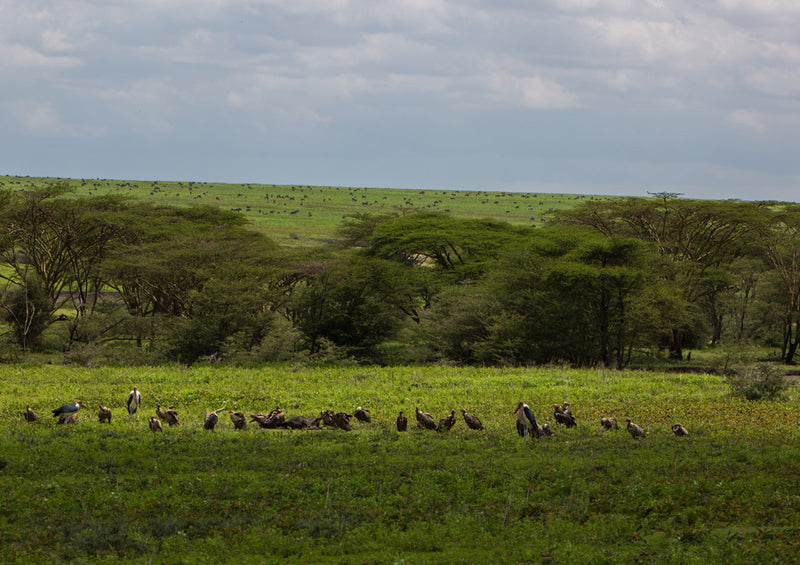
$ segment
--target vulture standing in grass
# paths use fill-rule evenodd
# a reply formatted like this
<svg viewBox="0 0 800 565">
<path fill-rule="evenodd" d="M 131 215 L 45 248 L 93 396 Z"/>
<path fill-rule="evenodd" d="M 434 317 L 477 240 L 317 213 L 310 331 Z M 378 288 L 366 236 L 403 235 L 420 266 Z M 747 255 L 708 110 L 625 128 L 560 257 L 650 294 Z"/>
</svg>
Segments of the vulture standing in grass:
<svg viewBox="0 0 800 565">
<path fill-rule="evenodd" d="M 396 422 L 397 431 L 402 432 L 407 431 L 408 421 L 403 412 L 404 411 L 400 411 L 398 416 Z"/>
<path fill-rule="evenodd" d="M 59 419 L 57 424 L 76 424 L 78 416 L 78 411 L 69 413 L 63 413 L 59 415 Z"/>
<path fill-rule="evenodd" d="M 166 421 L 167 420 L 167 416 L 166 412 L 168 412 L 162 408 L 161 409 L 160 403 L 158 403 L 155 412 L 156 416 L 162 421 Z"/>
<path fill-rule="evenodd" d="M 218 421 L 218 413 L 226 409 L 222 408 L 212 412 L 207 409 L 205 410 L 204 423 L 204 429 L 213 431 Z"/>
<path fill-rule="evenodd" d="M 568 428 L 576 426 L 575 420 L 568 408 L 566 410 L 556 404 L 553 405 L 554 411 L 554 418 L 556 422 L 564 425 Z M 563 406 L 568 407 L 568 403 L 565 402 Z"/>
<path fill-rule="evenodd" d="M 161 421 L 155 417 L 151 416 L 148 423 L 150 428 L 154 433 L 159 432 L 163 432 L 163 427 Z"/>
<path fill-rule="evenodd" d="M 469 413 L 465 409 L 461 409 L 462 414 L 466 424 L 470 429 L 475 430 L 483 430 L 484 428 L 482 422 L 475 416 Z"/>
<path fill-rule="evenodd" d="M 517 413 L 517 431 L 526 441 L 528 435 L 534 435 L 534 437 L 540 437 L 541 433 L 540 428 L 532 411 L 527 404 L 522 401 L 520 401 L 514 411 L 511 413 Z"/>
<path fill-rule="evenodd" d="M 603 417 L 600 422 L 602 427 L 604 431 L 608 431 L 612 429 L 619 429 L 619 427 L 616 418 L 610 417 Z"/>
<path fill-rule="evenodd" d="M 234 429 L 239 430 L 245 429 L 247 423 L 246 416 L 241 412 L 229 411 L 230 418 L 234 426 Z"/>
<path fill-rule="evenodd" d="M 634 423 L 630 419 L 626 419 L 627 425 L 627 429 L 631 436 L 635 439 L 643 438 L 645 437 L 645 433 L 642 427 Z"/>
<path fill-rule="evenodd" d="M 441 432 L 446 431 L 450 431 L 455 423 L 455 411 L 452 409 L 450 415 L 440 419 L 439 423 L 437 427 L 437 431 Z"/>
<path fill-rule="evenodd" d="M 100 405 L 98 413 L 98 418 L 100 423 L 106 423 L 110 424 L 112 415 L 111 409 L 103 405 Z"/>
<path fill-rule="evenodd" d="M 52 411 L 53 417 L 66 418 L 72 415 L 77 413 L 81 408 L 85 408 L 85 405 L 80 401 L 76 401 L 76 402 L 63 405 L 56 409 Z M 65 423 L 60 421 L 59 421 L 59 423 Z"/>
<path fill-rule="evenodd" d="M 415 409 L 416 413 L 416 417 L 419 429 L 435 430 L 437 429 L 437 425 L 430 413 L 420 411 L 418 407 Z"/>
<path fill-rule="evenodd" d="M 179 425 L 178 414 L 174 406 L 170 406 L 170 409 L 165 412 L 165 419 L 170 427 Z"/>
<path fill-rule="evenodd" d="M 689 433 L 687 429 L 682 425 L 678 423 L 671 426 L 674 435 L 681 437 L 688 437 Z"/>
<path fill-rule="evenodd" d="M 369 410 L 367 410 L 360 406 L 355 409 L 353 416 L 360 422 L 365 423 L 371 423 L 371 418 Z"/>
<path fill-rule="evenodd" d="M 27 404 L 25 412 L 23 413 L 24 419 L 28 422 L 35 422 L 39 419 L 38 415 L 34 410 L 30 408 L 30 404 Z"/>
</svg>

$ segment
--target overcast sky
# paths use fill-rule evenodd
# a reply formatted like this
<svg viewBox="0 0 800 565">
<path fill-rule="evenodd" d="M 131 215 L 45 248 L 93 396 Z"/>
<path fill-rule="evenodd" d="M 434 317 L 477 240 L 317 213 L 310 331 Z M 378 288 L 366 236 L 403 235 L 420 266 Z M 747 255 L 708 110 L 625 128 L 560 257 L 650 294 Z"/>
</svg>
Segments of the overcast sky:
<svg viewBox="0 0 800 565">
<path fill-rule="evenodd" d="M 794 0 L 42 0 L 0 0 L 0 174 L 148 180 L 180 180 L 633 195 L 669 191 L 695 198 L 800 201 L 800 1 Z"/>
</svg>

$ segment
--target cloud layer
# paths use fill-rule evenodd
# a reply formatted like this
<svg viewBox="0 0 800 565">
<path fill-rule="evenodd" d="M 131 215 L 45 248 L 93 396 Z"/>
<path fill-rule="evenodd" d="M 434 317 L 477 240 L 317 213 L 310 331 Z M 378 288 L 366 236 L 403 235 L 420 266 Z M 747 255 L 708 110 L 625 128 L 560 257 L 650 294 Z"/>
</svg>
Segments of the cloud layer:
<svg viewBox="0 0 800 565">
<path fill-rule="evenodd" d="M 444 0 L 267 0 L 77 1 L 0 0 L 0 156 L 0 173 L 57 176 L 543 191 L 645 195 L 647 191 L 670 190 L 692 197 L 798 200 L 800 117 L 800 5 L 792 0 L 676 2 L 633 0 L 454 1 Z"/>
</svg>

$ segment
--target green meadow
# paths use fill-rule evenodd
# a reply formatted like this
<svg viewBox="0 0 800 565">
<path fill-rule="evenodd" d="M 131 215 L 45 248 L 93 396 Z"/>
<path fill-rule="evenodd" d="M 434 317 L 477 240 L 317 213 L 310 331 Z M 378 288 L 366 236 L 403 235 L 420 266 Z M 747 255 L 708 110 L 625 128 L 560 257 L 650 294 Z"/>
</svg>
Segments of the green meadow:
<svg viewBox="0 0 800 565">
<path fill-rule="evenodd" d="M 282 365 L 254 368 L 209 365 L 186 368 L 82 368 L 6 365 L 0 374 L 0 504 L 0 563 L 755 563 L 800 561 L 800 446 L 800 410 L 794 394 L 784 402 L 749 402 L 731 398 L 723 378 L 707 375 L 571 369 L 556 366 L 531 369 L 424 367 L 313 367 Z M 252 423 L 243 431 L 234 430 L 226 411 L 265 412 L 278 405 L 292 415 L 316 415 L 323 409 L 351 412 L 358 404 L 370 409 L 374 421 L 347 432 L 335 429 L 297 431 L 260 429 Z M 485 431 L 469 431 L 461 418 L 449 433 L 416 430 L 413 414 L 416 406 L 438 418 L 462 407 L 482 418 Z M 513 409 L 521 398 L 558 433 L 553 437 L 525 441 L 516 434 Z M 146 425 L 157 404 L 176 406 L 182 424 L 154 435 Z M 56 425 L 49 410 L 79 398 L 88 405 L 74 425 Z M 570 401 L 579 425 L 567 431 L 554 423 L 551 404 Z M 124 408 L 127 392 L 136 384 L 145 398 L 139 417 L 130 421 Z M 214 432 L 202 429 L 203 410 L 224 408 Z M 634 441 L 623 428 L 627 417 L 643 426 L 648 437 Z M 95 413 L 101 402 L 113 410 L 112 424 L 100 424 Z M 603 432 L 598 422 L 602 416 L 616 416 L 622 429 Z M 400 409 L 410 417 L 409 432 L 397 433 L 394 421 Z M 29 424 L 21 416 L 27 402 L 39 413 L 40 422 Z M 669 427 L 678 421 L 690 430 L 689 438 L 675 438 Z"/>
<path fill-rule="evenodd" d="M 490 191 L 418 190 L 385 188 L 251 184 L 166 181 L 140 181 L 97 179 L 66 179 L 0 176 L 0 188 L 15 190 L 31 190 L 63 179 L 73 188 L 77 196 L 113 195 L 173 206 L 193 205 L 209 205 L 240 212 L 250 221 L 253 227 L 271 237 L 281 246 L 310 247 L 330 242 L 341 223 L 354 214 L 373 214 L 402 213 L 409 210 L 447 212 L 457 217 L 492 219 L 516 225 L 540 225 L 547 221 L 547 214 L 555 210 L 569 208 L 588 199 L 605 199 L 609 197 L 570 194 L 526 193 Z"/>
</svg>

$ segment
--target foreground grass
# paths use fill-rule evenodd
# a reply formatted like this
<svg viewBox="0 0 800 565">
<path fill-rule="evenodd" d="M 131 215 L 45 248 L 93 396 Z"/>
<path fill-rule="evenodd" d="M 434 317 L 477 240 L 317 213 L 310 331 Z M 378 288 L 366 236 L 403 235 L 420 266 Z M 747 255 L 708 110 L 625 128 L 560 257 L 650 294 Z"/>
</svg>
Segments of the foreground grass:
<svg viewBox="0 0 800 565">
<path fill-rule="evenodd" d="M 17 366 L 0 370 L 0 475 L 4 489 L 0 499 L 0 562 L 113 563 L 567 563 L 731 563 L 798 562 L 800 523 L 798 402 L 750 403 L 729 399 L 724 384 L 717 377 L 548 368 L 521 370 L 432 368 L 307 368 L 79 369 Z M 326 408 L 351 411 L 357 404 L 370 408 L 374 421 L 349 433 L 330 429 L 316 431 L 233 430 L 225 412 L 215 433 L 202 430 L 202 411 L 224 407 L 255 413 L 280 405 L 291 415 L 313 415 Z M 569 399 L 580 424 L 551 438 L 525 443 L 515 433 L 511 411 L 521 398 L 554 427 L 548 406 Z M 487 430 L 470 432 L 460 419 L 451 433 L 395 432 L 394 419 L 399 409 L 413 417 L 415 405 L 439 417 L 463 407 L 480 416 Z M 178 406 L 182 424 L 154 437 L 145 424 L 157 401 Z M 77 397 L 91 405 L 74 426 L 56 426 L 48 410 Z M 600 416 L 629 417 L 643 425 L 649 437 L 634 442 L 624 430 L 601 433 Z M 142 415 L 132 423 L 123 415 L 125 395 L 135 383 L 146 397 Z M 94 413 L 99 402 L 110 406 L 115 414 L 111 426 L 98 424 Z M 27 425 L 19 415 L 29 401 L 44 421 Z M 669 427 L 678 420 L 693 434 L 683 439 L 672 436 Z"/>
</svg>

